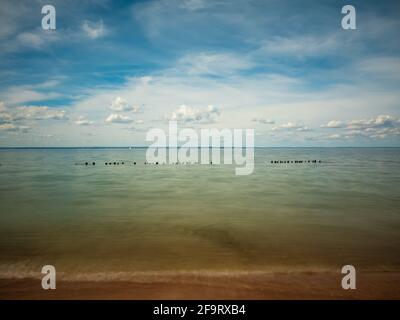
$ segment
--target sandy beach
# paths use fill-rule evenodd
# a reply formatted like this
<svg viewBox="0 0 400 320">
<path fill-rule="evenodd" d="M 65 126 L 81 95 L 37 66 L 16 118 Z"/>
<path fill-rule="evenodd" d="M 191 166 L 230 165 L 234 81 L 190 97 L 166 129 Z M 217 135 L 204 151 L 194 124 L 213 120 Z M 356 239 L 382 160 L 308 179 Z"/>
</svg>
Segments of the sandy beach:
<svg viewBox="0 0 400 320">
<path fill-rule="evenodd" d="M 343 290 L 340 285 L 342 277 L 341 273 L 325 272 L 297 272 L 295 273 L 247 273 L 240 274 L 176 274 L 139 276 L 128 281 L 72 281 L 58 280 L 56 290 L 42 290 L 40 279 L 27 278 L 19 279 L 0 279 L 0 299 L 139 299 L 294 299 L 400 299 L 400 273 L 394 272 L 377 273 L 373 272 L 360 273 L 357 277 L 357 290 Z"/>
</svg>

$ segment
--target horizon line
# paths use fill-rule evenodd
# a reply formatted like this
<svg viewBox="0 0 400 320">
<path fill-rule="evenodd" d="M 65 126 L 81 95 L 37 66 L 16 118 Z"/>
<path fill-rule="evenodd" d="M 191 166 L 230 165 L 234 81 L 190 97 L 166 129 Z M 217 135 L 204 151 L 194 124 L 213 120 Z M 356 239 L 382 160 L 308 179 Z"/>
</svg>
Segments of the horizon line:
<svg viewBox="0 0 400 320">
<path fill-rule="evenodd" d="M 178 149 L 182 146 L 172 147 L 163 147 L 141 146 L 15 146 L 1 147 L 0 145 L 0 149 L 146 149 L 150 148 L 157 149 Z M 249 147 L 243 146 L 245 147 L 227 147 L 225 148 L 238 149 L 242 149 L 251 148 L 255 149 L 259 148 L 263 149 L 268 148 L 295 148 L 299 149 L 304 148 L 400 148 L 400 146 L 261 146 Z M 226 147 L 200 147 L 185 147 L 191 149 L 223 149 Z"/>
</svg>

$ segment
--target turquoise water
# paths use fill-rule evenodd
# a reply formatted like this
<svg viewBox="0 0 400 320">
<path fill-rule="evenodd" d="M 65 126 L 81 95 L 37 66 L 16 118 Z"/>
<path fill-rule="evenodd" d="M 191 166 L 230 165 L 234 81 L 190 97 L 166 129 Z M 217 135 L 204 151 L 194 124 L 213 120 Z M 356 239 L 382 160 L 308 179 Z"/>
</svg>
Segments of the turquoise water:
<svg viewBox="0 0 400 320">
<path fill-rule="evenodd" d="M 346 264 L 352 264 L 360 268 L 375 270 L 400 270 L 400 148 L 257 148 L 255 152 L 255 172 L 248 176 L 235 176 L 234 165 L 144 165 L 146 149 L 0 149 L 0 274 L 22 275 L 40 270 L 44 264 L 53 264 L 59 271 L 71 274 L 105 272 L 228 270 L 306 270 L 338 268 Z M 284 164 L 271 164 L 270 160 L 298 160 L 319 159 L 322 163 Z M 106 161 L 125 161 L 124 165 L 104 165 Z M 96 166 L 75 165 L 86 162 L 96 161 Z"/>
</svg>

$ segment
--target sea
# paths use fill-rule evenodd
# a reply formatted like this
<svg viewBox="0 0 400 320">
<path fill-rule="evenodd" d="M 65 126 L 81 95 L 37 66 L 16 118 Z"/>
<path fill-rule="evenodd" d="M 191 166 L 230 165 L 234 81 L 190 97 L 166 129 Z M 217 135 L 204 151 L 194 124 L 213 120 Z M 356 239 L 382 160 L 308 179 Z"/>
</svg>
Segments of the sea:
<svg viewBox="0 0 400 320">
<path fill-rule="evenodd" d="M 331 270 L 340 270 L 343 265 L 353 265 L 361 270 L 380 271 L 400 271 L 400 148 L 254 148 L 254 172 L 249 175 L 235 175 L 236 164 L 185 163 L 173 164 L 146 164 L 146 148 L 20 148 L 15 149 L 0 149 L 0 278 L 20 278 L 39 274 L 43 265 L 52 265 L 66 277 L 86 277 L 93 279 L 127 277 L 131 274 L 151 272 L 285 272 Z"/>
</svg>

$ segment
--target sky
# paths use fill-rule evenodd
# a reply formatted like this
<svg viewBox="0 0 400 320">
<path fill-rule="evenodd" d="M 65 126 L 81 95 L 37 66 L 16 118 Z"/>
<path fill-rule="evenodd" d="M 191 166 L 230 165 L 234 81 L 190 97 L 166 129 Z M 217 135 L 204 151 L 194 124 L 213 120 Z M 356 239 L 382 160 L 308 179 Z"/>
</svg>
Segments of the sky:
<svg viewBox="0 0 400 320">
<path fill-rule="evenodd" d="M 193 0 L 109 1 L 105 0 L 38 1 L 0 0 L 0 147 L 147 146 L 146 133 L 153 128 L 168 129 L 168 120 L 177 120 L 179 128 L 255 129 L 255 146 L 278 147 L 352 147 L 400 147 L 400 1 L 351 1 Z M 343 30 L 341 8 L 348 3 L 356 8 L 356 30 Z M 56 8 L 56 30 L 43 30 L 41 9 L 48 3 Z"/>
</svg>

